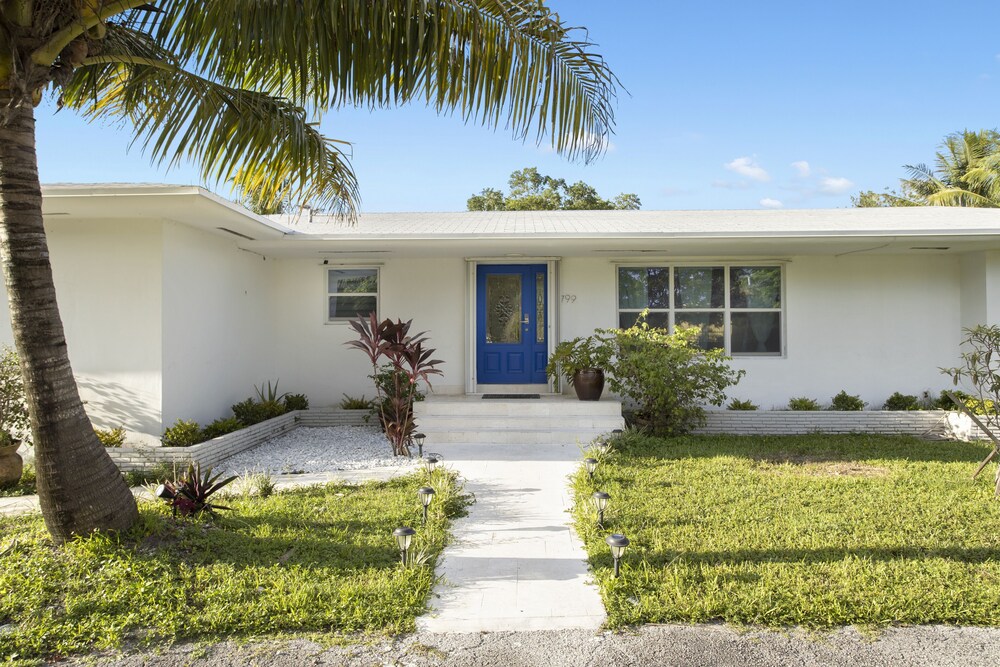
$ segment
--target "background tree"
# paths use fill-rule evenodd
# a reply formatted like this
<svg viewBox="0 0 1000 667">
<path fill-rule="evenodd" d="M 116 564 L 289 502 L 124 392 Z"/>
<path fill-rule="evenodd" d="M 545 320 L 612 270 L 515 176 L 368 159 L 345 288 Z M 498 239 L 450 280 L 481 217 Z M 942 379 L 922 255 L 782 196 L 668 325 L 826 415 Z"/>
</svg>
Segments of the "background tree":
<svg viewBox="0 0 1000 667">
<path fill-rule="evenodd" d="M 595 188 L 581 181 L 568 185 L 565 180 L 540 174 L 534 166 L 511 172 L 508 183 L 509 195 L 504 195 L 502 191 L 490 188 L 483 189 L 479 194 L 471 196 L 467 201 L 467 211 L 531 210 L 638 210 L 642 206 L 639 197 L 632 193 L 621 193 L 611 200 L 601 199 Z"/>
<path fill-rule="evenodd" d="M 56 542 L 98 529 L 126 529 L 137 517 L 136 503 L 94 433 L 81 402 L 70 364 L 53 283 L 43 224 L 35 142 L 34 108 L 47 90 L 57 91 L 61 105 L 91 117 L 130 121 L 138 141 L 157 162 L 197 161 L 207 182 L 228 182 L 266 208 L 290 197 L 353 216 L 358 200 L 357 183 L 341 142 L 320 135 L 315 121 L 322 112 L 348 105 L 386 107 L 418 99 L 445 113 L 458 110 L 464 120 L 511 127 L 515 138 L 550 135 L 555 150 L 571 158 L 600 156 L 612 126 L 617 79 L 581 33 L 569 28 L 539 0 L 297 0 L 293 3 L 261 0 L 0 0 L 0 249 L 15 341 L 21 360 L 34 440 L 39 497 L 46 524 Z"/>
<path fill-rule="evenodd" d="M 888 189 L 884 194 L 864 190 L 851 198 L 852 205 L 858 207 L 910 206 L 921 205 L 984 207 L 1000 207 L 1000 134 L 996 130 L 963 131 L 946 136 L 936 154 L 934 170 L 924 164 L 904 166 L 910 177 L 900 180 L 900 193 Z"/>
</svg>

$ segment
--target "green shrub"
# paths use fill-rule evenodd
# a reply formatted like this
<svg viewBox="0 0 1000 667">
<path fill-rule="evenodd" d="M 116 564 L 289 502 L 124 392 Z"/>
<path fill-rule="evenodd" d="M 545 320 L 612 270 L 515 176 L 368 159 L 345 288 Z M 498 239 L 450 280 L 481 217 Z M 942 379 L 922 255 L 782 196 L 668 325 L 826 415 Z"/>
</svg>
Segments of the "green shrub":
<svg viewBox="0 0 1000 667">
<path fill-rule="evenodd" d="M 760 408 L 750 400 L 741 400 L 733 398 L 727 406 L 727 410 L 738 411 L 755 411 Z"/>
<path fill-rule="evenodd" d="M 14 438 L 20 438 L 26 441 L 30 436 L 30 425 L 25 394 L 21 372 L 19 358 L 15 350 L 5 345 L 0 354 L 0 431 L 8 433 Z"/>
<path fill-rule="evenodd" d="M 368 410 L 374 407 L 374 399 L 367 399 L 364 395 L 360 398 L 351 397 L 345 393 L 340 405 L 341 409 L 348 410 Z"/>
<path fill-rule="evenodd" d="M 843 390 L 832 398 L 830 410 L 841 411 L 863 411 L 866 403 L 861 399 L 859 395 L 849 395 Z"/>
<path fill-rule="evenodd" d="M 309 400 L 305 394 L 286 394 L 283 401 L 286 411 L 307 410 L 309 407 Z"/>
<path fill-rule="evenodd" d="M 244 426 L 250 426 L 283 414 L 287 411 L 285 406 L 282 402 L 268 400 L 262 401 L 258 401 L 252 398 L 249 398 L 232 406 L 232 408 L 235 418 Z"/>
<path fill-rule="evenodd" d="M 816 400 L 806 397 L 794 397 L 789 400 L 788 408 L 793 411 L 813 411 L 820 410 L 819 404 Z"/>
<path fill-rule="evenodd" d="M 730 368 L 723 350 L 704 350 L 694 346 L 701 331 L 696 327 L 681 329 L 670 335 L 666 330 L 650 327 L 642 316 L 631 328 L 597 330 L 596 335 L 600 345 L 609 347 L 613 361 L 607 381 L 613 392 L 636 403 L 635 422 L 657 434 L 673 436 L 685 433 L 705 422 L 704 403 L 721 406 L 725 399 L 725 389 L 737 383 L 744 373 Z"/>
<path fill-rule="evenodd" d="M 96 428 L 94 430 L 97 437 L 104 446 L 110 448 L 117 448 L 123 446 L 126 435 L 126 431 L 122 425 L 113 429 L 108 430 Z"/>
<path fill-rule="evenodd" d="M 915 395 L 905 395 L 899 392 L 894 392 L 885 402 L 883 406 L 883 410 L 900 411 L 909 411 L 922 409 L 920 403 Z"/>
<path fill-rule="evenodd" d="M 209 440 L 239 430 L 244 427 L 240 420 L 235 417 L 217 419 L 206 426 L 203 431 L 202 436 L 204 440 Z"/>
<path fill-rule="evenodd" d="M 165 447 L 187 447 L 198 443 L 204 440 L 200 426 L 195 421 L 178 419 L 173 426 L 167 428 L 162 436 L 161 441 Z"/>
<path fill-rule="evenodd" d="M 258 402 L 262 403 L 271 402 L 280 402 L 289 394 L 285 393 L 278 394 L 278 381 L 276 380 L 273 385 L 269 380 L 266 386 L 262 383 L 260 387 L 254 386 Z"/>
</svg>

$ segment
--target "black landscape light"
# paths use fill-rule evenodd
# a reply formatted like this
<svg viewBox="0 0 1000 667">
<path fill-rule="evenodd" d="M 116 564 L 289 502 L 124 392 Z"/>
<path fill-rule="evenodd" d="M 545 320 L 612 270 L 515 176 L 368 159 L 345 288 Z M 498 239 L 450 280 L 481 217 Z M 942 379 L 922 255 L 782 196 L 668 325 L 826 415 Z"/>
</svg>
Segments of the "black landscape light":
<svg viewBox="0 0 1000 667">
<path fill-rule="evenodd" d="M 166 501 L 171 501 L 174 519 L 176 518 L 177 512 L 176 504 L 172 502 L 176 497 L 175 492 L 165 484 L 160 484 L 154 491 L 155 496 Z"/>
<path fill-rule="evenodd" d="M 595 446 L 599 453 L 603 455 L 607 455 L 610 450 L 610 444 L 606 440 L 603 439 L 596 441 Z"/>
<path fill-rule="evenodd" d="M 603 526 L 604 520 L 604 513 L 612 496 L 606 492 L 601 491 L 597 491 L 592 494 L 592 496 L 598 515 L 598 526 Z"/>
<path fill-rule="evenodd" d="M 614 563 L 614 577 L 618 579 L 620 570 L 620 560 L 630 543 L 628 538 L 621 534 L 612 534 L 606 537 L 606 542 L 610 548 Z"/>
<path fill-rule="evenodd" d="M 424 465 L 429 475 L 433 474 L 434 471 L 439 461 L 437 457 L 431 456 L 426 457 L 428 458 L 423 459 Z"/>
<path fill-rule="evenodd" d="M 404 567 L 407 565 L 407 553 L 411 543 L 412 539 L 416 532 L 413 528 L 407 526 L 403 526 L 392 531 L 395 538 L 400 552 L 401 562 Z"/>
<path fill-rule="evenodd" d="M 598 460 L 592 457 L 584 458 L 583 464 L 584 463 L 588 476 L 592 480 L 596 469 L 598 464 Z"/>
<path fill-rule="evenodd" d="M 615 438 L 620 438 L 623 434 L 623 430 L 621 429 L 614 429 L 612 432 L 612 436 Z"/>
<path fill-rule="evenodd" d="M 436 491 L 430 487 L 421 487 L 417 492 L 422 504 L 423 514 L 423 525 L 426 525 L 428 513 L 428 508 L 432 501 Z"/>
<path fill-rule="evenodd" d="M 417 444 L 418 448 L 418 456 L 422 457 L 423 453 L 422 451 L 424 442 L 426 437 L 424 433 L 414 433 L 412 436 L 413 441 Z"/>
</svg>

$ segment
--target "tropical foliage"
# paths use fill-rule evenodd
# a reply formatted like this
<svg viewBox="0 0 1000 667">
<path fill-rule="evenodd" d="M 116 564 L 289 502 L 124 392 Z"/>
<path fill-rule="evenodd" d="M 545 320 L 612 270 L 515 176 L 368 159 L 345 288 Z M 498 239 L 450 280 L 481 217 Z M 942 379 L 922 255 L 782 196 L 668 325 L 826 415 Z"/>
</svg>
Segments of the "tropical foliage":
<svg viewBox="0 0 1000 667">
<path fill-rule="evenodd" d="M 964 131 L 946 136 L 936 155 L 934 168 L 921 164 L 904 166 L 910 177 L 900 180 L 900 192 L 889 190 L 883 193 L 864 191 L 851 198 L 855 207 L 913 206 L 918 205 L 984 207 L 990 208 L 1000 207 L 1000 132 L 994 130 Z"/>
<path fill-rule="evenodd" d="M 34 107 L 48 90 L 58 95 L 60 105 L 94 120 L 125 121 L 154 161 L 168 166 L 184 160 L 200 164 L 205 181 L 231 184 L 264 209 L 302 200 L 349 215 L 358 207 L 358 185 L 348 160 L 349 144 L 320 134 L 316 120 L 325 112 L 345 106 L 389 107 L 415 100 L 491 127 L 506 126 L 518 139 L 550 137 L 554 150 L 571 158 L 593 159 L 602 153 L 613 125 L 617 80 L 582 31 L 569 27 L 540 0 L 300 0 L 293 2 L 255 0 L 0 0 L 0 247 L 15 342 L 21 356 L 35 445 L 40 502 L 47 527 L 57 542 L 100 529 L 125 529 L 138 519 L 136 503 L 93 431 L 76 387 L 54 291 L 42 217 L 36 152 Z"/>
<path fill-rule="evenodd" d="M 512 172 L 508 181 L 509 194 L 505 195 L 502 191 L 485 187 L 479 194 L 471 196 L 467 201 L 467 209 L 471 211 L 534 210 L 637 210 L 642 206 L 639 197 L 632 193 L 622 193 L 610 200 L 601 198 L 595 188 L 582 181 L 570 184 L 563 180 L 540 174 L 535 166 Z"/>
<path fill-rule="evenodd" d="M 1000 431 L 1000 412 L 997 408 L 1000 404 L 1000 325 L 979 325 L 975 327 L 964 329 L 965 336 L 962 342 L 961 365 L 953 368 L 945 368 L 941 371 L 951 377 L 956 386 L 963 382 L 972 389 L 972 397 L 958 392 L 953 392 L 975 412 L 983 416 L 985 423 L 996 431 Z"/>
<path fill-rule="evenodd" d="M 376 314 L 372 313 L 350 321 L 350 325 L 358 335 L 358 339 L 344 343 L 365 353 L 372 366 L 372 376 L 376 378 L 377 406 L 385 434 L 397 456 L 409 456 L 409 442 L 414 426 L 412 405 L 419 392 L 421 382 L 430 387 L 430 376 L 443 374 L 436 366 L 444 362 L 432 357 L 436 349 L 423 347 L 427 340 L 424 332 L 410 334 L 412 321 L 390 320 L 378 321 Z"/>
</svg>

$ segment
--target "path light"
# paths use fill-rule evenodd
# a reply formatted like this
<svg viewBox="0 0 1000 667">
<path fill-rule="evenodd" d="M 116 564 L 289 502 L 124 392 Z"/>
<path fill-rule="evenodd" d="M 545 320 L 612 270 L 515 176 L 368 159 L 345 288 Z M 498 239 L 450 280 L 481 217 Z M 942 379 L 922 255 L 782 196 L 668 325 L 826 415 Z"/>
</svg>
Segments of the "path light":
<svg viewBox="0 0 1000 667">
<path fill-rule="evenodd" d="M 422 451 L 424 442 L 426 437 L 424 433 L 416 433 L 412 435 L 413 441 L 417 444 L 418 448 L 418 456 L 422 457 L 423 455 Z"/>
<path fill-rule="evenodd" d="M 407 526 L 403 526 L 393 530 L 393 536 L 395 537 L 400 553 L 402 565 L 405 567 L 407 562 L 407 553 L 412 539 L 416 532 L 413 528 Z"/>
<path fill-rule="evenodd" d="M 601 491 L 597 491 L 591 494 L 598 513 L 598 526 L 603 526 L 604 520 L 604 512 L 611 498 L 611 497 L 608 493 Z"/>
<path fill-rule="evenodd" d="M 166 501 L 172 501 L 176 498 L 176 494 L 168 487 L 164 484 L 160 484 L 154 491 L 155 496 Z M 171 502 L 174 519 L 177 515 L 177 507 L 175 503 Z"/>
<path fill-rule="evenodd" d="M 592 480 L 596 469 L 598 464 L 598 460 L 592 457 L 584 458 L 584 463 L 588 476 Z"/>
<path fill-rule="evenodd" d="M 425 468 L 430 476 L 433 473 L 439 461 L 436 457 L 430 456 L 424 459 L 423 458 Z"/>
<path fill-rule="evenodd" d="M 432 501 L 436 491 L 430 487 L 421 487 L 417 492 L 423 507 L 423 525 L 426 525 L 428 513 L 428 508 Z"/>
<path fill-rule="evenodd" d="M 623 430 L 621 429 L 614 429 L 612 432 L 612 436 L 616 438 L 620 438 L 623 434 Z"/>
<path fill-rule="evenodd" d="M 609 454 L 610 448 L 610 444 L 605 440 L 601 439 L 596 442 L 595 445 L 600 454 L 605 455 Z"/>
<path fill-rule="evenodd" d="M 606 537 L 606 542 L 610 548 L 614 563 L 614 577 L 618 579 L 620 568 L 620 560 L 630 543 L 628 538 L 621 534 L 612 534 Z"/>
</svg>

